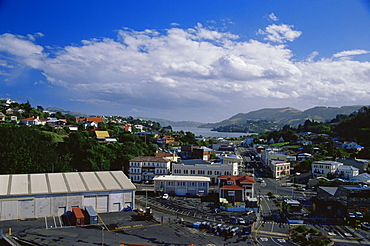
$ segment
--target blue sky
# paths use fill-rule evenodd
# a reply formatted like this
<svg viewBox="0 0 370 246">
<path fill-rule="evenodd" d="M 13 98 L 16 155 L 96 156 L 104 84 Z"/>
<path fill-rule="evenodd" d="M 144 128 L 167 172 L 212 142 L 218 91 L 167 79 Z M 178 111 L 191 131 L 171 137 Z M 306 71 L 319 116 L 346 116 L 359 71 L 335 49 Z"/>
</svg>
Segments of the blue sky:
<svg viewBox="0 0 370 246">
<path fill-rule="evenodd" d="M 20 103 L 29 101 L 32 106 L 55 107 L 89 114 L 151 117 L 173 120 L 190 120 L 202 122 L 218 122 L 234 115 L 264 108 L 293 107 L 302 110 L 317 106 L 369 105 L 370 93 L 370 1 L 349 0 L 293 1 L 289 0 L 233 1 L 78 1 L 0 0 L 0 99 L 10 98 Z"/>
</svg>

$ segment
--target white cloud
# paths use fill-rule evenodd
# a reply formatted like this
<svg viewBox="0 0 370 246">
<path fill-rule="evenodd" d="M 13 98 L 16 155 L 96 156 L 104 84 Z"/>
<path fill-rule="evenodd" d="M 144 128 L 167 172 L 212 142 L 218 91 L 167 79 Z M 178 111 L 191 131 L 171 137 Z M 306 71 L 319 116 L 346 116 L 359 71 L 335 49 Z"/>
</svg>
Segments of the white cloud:
<svg viewBox="0 0 370 246">
<path fill-rule="evenodd" d="M 206 28 L 199 24 L 195 28 L 183 29 L 173 27 L 162 33 L 156 30 L 135 31 L 127 28 L 119 31 L 116 39 L 103 38 L 82 41 L 81 45 L 61 47 L 58 52 L 48 56 L 43 48 L 25 37 L 8 34 L 0 35 L 0 51 L 10 59 L 15 57 L 17 61 L 40 70 L 50 84 L 57 88 L 64 88 L 69 91 L 68 96 L 73 97 L 76 102 L 120 108 L 126 107 L 148 112 L 150 108 L 165 110 L 176 109 L 176 112 L 188 112 L 192 108 L 212 110 L 216 108 L 244 112 L 247 104 L 262 105 L 267 102 L 285 102 L 291 106 L 298 102 L 315 105 L 321 102 L 342 103 L 358 100 L 370 100 L 370 89 L 367 85 L 370 77 L 370 63 L 338 59 L 322 59 L 314 62 L 317 52 L 313 51 L 306 61 L 294 61 L 292 51 L 282 44 L 286 40 L 292 41 L 300 36 L 302 32 L 292 31 L 293 26 L 281 25 L 272 25 L 266 28 L 267 40 L 277 42 L 277 45 L 254 40 L 242 41 L 234 34 Z M 333 54 L 335 58 L 367 53 L 362 50 L 352 50 Z M 0 62 L 5 66 L 8 62 Z"/>
<path fill-rule="evenodd" d="M 279 19 L 274 15 L 276 14 L 273 13 L 269 14 L 269 19 L 274 21 L 278 21 Z"/>
<path fill-rule="evenodd" d="M 267 26 L 265 30 L 264 31 L 260 29 L 258 33 L 264 35 L 266 35 L 265 40 L 266 40 L 279 43 L 283 43 L 287 41 L 293 41 L 301 35 L 303 33 L 300 31 L 296 31 L 292 29 L 295 26 L 291 25 L 282 24 L 280 25 L 273 24 L 268 26 Z"/>
<path fill-rule="evenodd" d="M 349 50 L 340 52 L 333 55 L 333 57 L 337 58 L 344 57 L 352 56 L 357 55 L 366 54 L 370 53 L 369 51 L 356 49 L 357 50 Z"/>
</svg>

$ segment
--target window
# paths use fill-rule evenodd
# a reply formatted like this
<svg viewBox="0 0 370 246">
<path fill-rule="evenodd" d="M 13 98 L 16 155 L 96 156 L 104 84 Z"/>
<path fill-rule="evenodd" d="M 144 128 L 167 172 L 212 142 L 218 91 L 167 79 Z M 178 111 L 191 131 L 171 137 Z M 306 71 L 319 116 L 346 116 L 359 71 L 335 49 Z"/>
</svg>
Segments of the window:
<svg viewBox="0 0 370 246">
<path fill-rule="evenodd" d="M 185 182 L 177 182 L 177 186 L 185 186 Z"/>
<path fill-rule="evenodd" d="M 168 184 L 170 186 L 174 186 L 174 182 L 173 181 L 169 181 Z"/>
<path fill-rule="evenodd" d="M 194 187 L 195 186 L 195 182 L 189 182 L 189 186 Z"/>
</svg>

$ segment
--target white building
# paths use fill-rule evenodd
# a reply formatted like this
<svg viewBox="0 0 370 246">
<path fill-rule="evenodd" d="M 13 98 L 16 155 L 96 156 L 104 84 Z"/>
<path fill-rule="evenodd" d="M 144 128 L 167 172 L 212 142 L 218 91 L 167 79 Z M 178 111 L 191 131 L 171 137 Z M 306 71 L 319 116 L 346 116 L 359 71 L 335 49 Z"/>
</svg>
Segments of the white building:
<svg viewBox="0 0 370 246">
<path fill-rule="evenodd" d="M 166 159 L 162 157 L 146 156 L 142 156 L 131 159 L 129 162 L 129 177 L 133 182 L 152 181 L 155 176 L 160 175 L 165 175 L 170 174 L 171 163 L 170 160 Z"/>
<path fill-rule="evenodd" d="M 178 163 L 174 163 L 172 166 L 172 172 L 174 175 L 199 176 L 203 176 L 211 178 L 211 183 L 217 183 L 217 177 L 223 175 L 238 175 L 238 162 L 232 162 L 232 164 L 213 163 L 199 159 L 192 159 L 188 160 L 184 160 Z"/>
<path fill-rule="evenodd" d="M 194 176 L 189 176 L 167 175 L 159 176 L 154 178 L 154 192 L 158 192 L 163 193 L 179 195 L 188 195 L 193 196 L 195 195 L 204 196 L 208 195 L 209 191 L 210 177 Z"/>
<path fill-rule="evenodd" d="M 328 173 L 335 174 L 339 166 L 343 165 L 344 164 L 339 162 L 333 161 L 316 161 L 318 162 L 313 162 L 311 165 L 312 169 L 312 173 L 313 177 L 324 176 L 322 177 L 327 177 Z"/>
<path fill-rule="evenodd" d="M 20 174 L 0 175 L 0 220 L 10 220 L 32 218 L 55 216 L 61 216 L 67 211 L 71 211 L 73 207 L 78 207 L 83 208 L 87 206 L 91 206 L 98 212 L 112 212 L 119 211 L 128 206 L 135 207 L 135 187 L 122 171 L 103 171 L 101 172 L 86 172 L 54 173 Z"/>
<path fill-rule="evenodd" d="M 337 175 L 338 173 L 339 177 L 346 179 L 352 179 L 354 177 L 359 175 L 359 169 L 355 167 L 347 165 L 340 165 L 337 170 Z"/>
<path fill-rule="evenodd" d="M 290 174 L 290 163 L 288 162 L 277 160 L 270 160 L 269 167 L 272 172 L 273 178 L 280 178 L 291 175 Z"/>
</svg>

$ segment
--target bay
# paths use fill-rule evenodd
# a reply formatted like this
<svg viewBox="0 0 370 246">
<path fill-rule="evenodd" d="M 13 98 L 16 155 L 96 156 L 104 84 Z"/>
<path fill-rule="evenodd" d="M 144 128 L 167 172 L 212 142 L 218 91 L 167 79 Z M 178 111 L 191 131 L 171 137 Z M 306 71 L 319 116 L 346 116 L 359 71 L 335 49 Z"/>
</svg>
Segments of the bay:
<svg viewBox="0 0 370 246">
<path fill-rule="evenodd" d="M 178 131 L 189 132 L 193 133 L 195 136 L 212 137 L 216 137 L 223 138 L 232 137 L 249 136 L 254 134 L 256 133 L 247 133 L 227 132 L 223 132 L 211 131 L 211 128 L 207 128 L 189 127 L 172 127 L 173 131 L 176 132 Z"/>
</svg>

